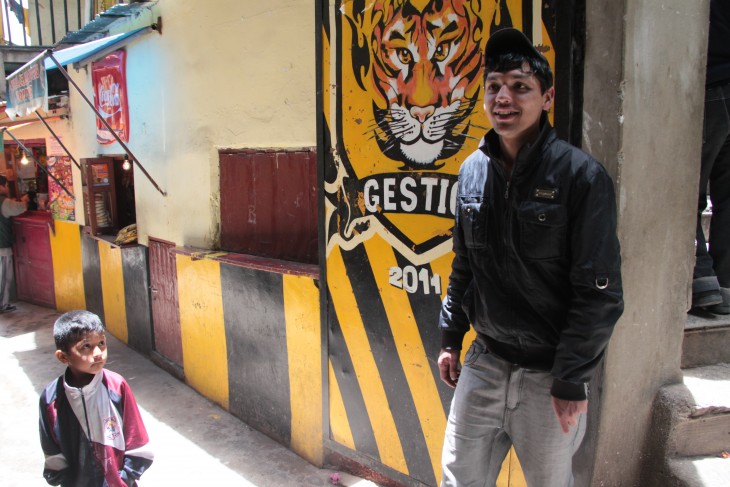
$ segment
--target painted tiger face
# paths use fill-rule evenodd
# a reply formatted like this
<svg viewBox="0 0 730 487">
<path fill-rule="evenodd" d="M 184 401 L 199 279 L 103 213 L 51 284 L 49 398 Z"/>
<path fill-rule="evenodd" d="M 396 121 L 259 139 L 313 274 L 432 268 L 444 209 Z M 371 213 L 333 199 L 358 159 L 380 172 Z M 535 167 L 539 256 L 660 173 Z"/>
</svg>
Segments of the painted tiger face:
<svg viewBox="0 0 730 487">
<path fill-rule="evenodd" d="M 404 163 L 403 169 L 424 169 L 441 167 L 436 161 L 447 158 L 460 151 L 469 127 L 468 118 L 476 105 L 480 90 L 482 62 L 480 43 L 483 30 L 481 18 L 472 11 L 470 0 L 442 0 L 420 1 L 421 8 L 414 6 L 417 2 L 409 0 L 378 1 L 373 9 L 375 16 L 370 44 L 371 55 L 373 62 L 371 73 L 374 86 L 382 98 L 373 102 L 374 117 L 373 132 L 383 153 L 390 158 Z"/>
</svg>

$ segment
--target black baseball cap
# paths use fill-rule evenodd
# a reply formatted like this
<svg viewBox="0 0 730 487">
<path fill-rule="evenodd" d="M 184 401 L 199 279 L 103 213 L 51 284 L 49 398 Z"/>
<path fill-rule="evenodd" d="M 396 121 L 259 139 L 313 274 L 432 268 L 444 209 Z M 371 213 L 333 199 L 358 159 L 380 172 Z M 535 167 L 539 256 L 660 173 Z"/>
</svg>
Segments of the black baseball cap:
<svg viewBox="0 0 730 487">
<path fill-rule="evenodd" d="M 497 59 L 500 55 L 508 53 L 519 53 L 528 57 L 540 59 L 547 63 L 546 59 L 534 46 L 524 33 L 517 29 L 513 28 L 504 28 L 492 34 L 488 40 L 485 51 L 485 60 Z"/>
</svg>

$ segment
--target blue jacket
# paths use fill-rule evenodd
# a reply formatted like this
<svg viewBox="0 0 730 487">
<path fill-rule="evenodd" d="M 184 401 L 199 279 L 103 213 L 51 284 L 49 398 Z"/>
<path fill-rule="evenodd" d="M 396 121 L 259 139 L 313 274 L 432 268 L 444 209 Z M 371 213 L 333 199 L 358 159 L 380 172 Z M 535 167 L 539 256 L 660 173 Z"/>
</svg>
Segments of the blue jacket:
<svg viewBox="0 0 730 487">
<path fill-rule="evenodd" d="M 551 393 L 556 397 L 569 400 L 585 399 L 585 387 L 603 356 L 614 326 L 623 311 L 619 242 L 616 233 L 616 204 L 612 180 L 600 163 L 584 152 L 559 139 L 543 114 L 540 136 L 536 143 L 520 151 L 510 178 L 499 156 L 499 136 L 492 130 L 485 136 L 479 149 L 469 156 L 461 166 L 453 238 L 454 258 L 447 292 L 440 316 L 443 349 L 459 349 L 471 323 L 489 351 L 512 363 L 536 370 L 550 371 L 554 379 Z"/>
</svg>

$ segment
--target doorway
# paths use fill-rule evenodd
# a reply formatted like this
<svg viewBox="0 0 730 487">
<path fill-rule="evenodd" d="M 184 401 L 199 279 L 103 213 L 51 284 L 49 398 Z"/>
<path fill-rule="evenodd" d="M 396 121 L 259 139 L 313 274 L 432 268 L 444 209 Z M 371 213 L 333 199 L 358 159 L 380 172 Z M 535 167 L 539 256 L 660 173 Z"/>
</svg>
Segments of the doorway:
<svg viewBox="0 0 730 487">
<path fill-rule="evenodd" d="M 182 375 L 183 359 L 181 333 L 178 304 L 178 289 L 175 257 L 173 251 L 175 245 L 170 242 L 149 238 L 150 285 L 151 303 L 153 319 L 154 339 L 155 352 L 162 361 L 160 365 L 177 375 Z"/>
</svg>

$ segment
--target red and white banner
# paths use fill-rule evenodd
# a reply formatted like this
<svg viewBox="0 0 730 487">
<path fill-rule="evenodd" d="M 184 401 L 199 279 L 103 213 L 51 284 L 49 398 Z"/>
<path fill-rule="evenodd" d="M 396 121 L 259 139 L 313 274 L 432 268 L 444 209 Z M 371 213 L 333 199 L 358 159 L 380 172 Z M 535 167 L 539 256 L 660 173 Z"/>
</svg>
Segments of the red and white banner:
<svg viewBox="0 0 730 487">
<path fill-rule="evenodd" d="M 126 51 L 122 49 L 110 54 L 100 61 L 92 63 L 92 77 L 94 89 L 94 101 L 97 109 L 124 143 L 129 141 L 129 115 L 126 82 Z M 109 144 L 117 141 L 102 122 L 97 117 L 97 141 L 101 144 Z"/>
</svg>

